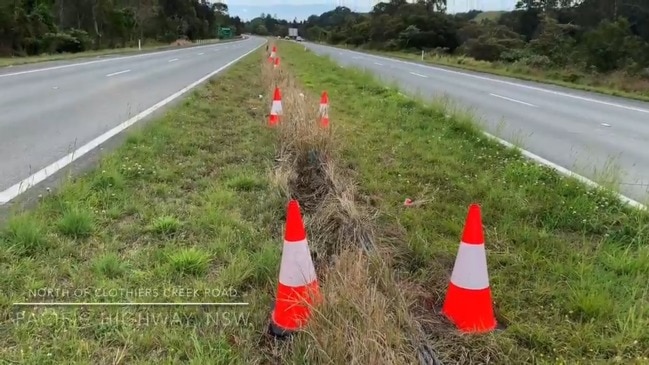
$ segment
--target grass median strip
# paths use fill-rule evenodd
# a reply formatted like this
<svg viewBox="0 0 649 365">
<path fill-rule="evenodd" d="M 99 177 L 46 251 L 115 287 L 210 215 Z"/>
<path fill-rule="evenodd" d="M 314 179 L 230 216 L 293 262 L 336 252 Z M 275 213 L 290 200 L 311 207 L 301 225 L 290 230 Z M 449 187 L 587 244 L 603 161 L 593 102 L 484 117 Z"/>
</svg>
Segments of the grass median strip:
<svg viewBox="0 0 649 365">
<path fill-rule="evenodd" d="M 399 252 L 394 268 L 409 290 L 419 292 L 419 304 L 412 307 L 422 313 L 421 320 L 442 359 L 451 363 L 483 363 L 489 360 L 498 363 L 564 362 L 577 363 L 632 361 L 649 357 L 649 309 L 643 305 L 649 298 L 646 276 L 649 272 L 648 217 L 646 213 L 626 208 L 608 192 L 591 190 L 574 180 L 562 177 L 553 171 L 527 161 L 516 151 L 506 149 L 482 136 L 467 117 L 457 116 L 448 117 L 441 106 L 426 106 L 380 84 L 367 74 L 353 69 L 343 69 L 329 60 L 315 56 L 298 45 L 281 41 L 279 47 L 285 66 L 294 70 L 299 80 L 313 92 L 328 91 L 331 104 L 330 115 L 332 127 L 342 146 L 342 158 L 354 172 L 361 191 L 379 212 L 384 234 Z M 444 322 L 436 318 L 434 307 L 441 305 L 454 259 L 467 206 L 474 201 L 482 204 L 486 231 L 489 268 L 499 321 L 507 326 L 506 330 L 478 338 L 459 336 Z M 408 197 L 425 204 L 409 208 L 403 207 L 402 201 Z"/>
<path fill-rule="evenodd" d="M 12 362 L 39 363 L 176 363 L 191 360 L 195 364 L 218 363 L 243 363 L 261 356 L 257 350 L 260 333 L 265 330 L 278 267 L 285 200 L 271 185 L 267 174 L 274 157 L 274 140 L 262 122 L 267 106 L 258 96 L 263 93 L 259 71 L 259 53 L 254 53 L 198 91 L 160 120 L 129 136 L 122 147 L 105 157 L 94 172 L 64 184 L 59 191 L 48 196 L 32 211 L 12 215 L 0 234 L 0 310 L 5 330 L 0 333 L 0 358 Z M 13 302 L 132 302 L 248 302 L 249 306 L 235 307 L 73 307 L 58 308 L 12 307 Z"/>
<path fill-rule="evenodd" d="M 35 210 L 12 216 L 0 233 L 0 309 L 5 330 L 0 333 L 0 356 L 8 361 L 31 363 L 179 363 L 416 363 L 421 331 L 445 363 L 621 362 L 648 357 L 649 339 L 646 276 L 648 272 L 647 214 L 624 208 L 610 193 L 588 190 L 582 185 L 522 159 L 517 152 L 505 149 L 481 136 L 468 120 L 406 98 L 358 70 L 344 69 L 289 42 L 278 42 L 282 66 L 276 71 L 258 54 L 250 56 L 198 92 L 159 121 L 130 136 L 124 146 L 104 158 L 97 170 L 64 185 L 60 191 L 45 197 Z M 305 219 L 325 299 L 307 331 L 292 342 L 273 342 L 265 334 L 278 273 L 284 212 L 288 194 L 304 201 Z M 506 330 L 477 338 L 459 335 L 436 314 L 446 289 L 468 203 L 482 203 L 491 278 L 499 318 Z M 14 308 L 10 303 L 31 301 L 84 302 L 249 302 L 247 307 L 95 308 Z M 274 84 L 283 87 L 285 119 L 278 131 L 269 131 L 264 122 Z M 305 130 L 304 125 L 316 125 L 317 95 L 325 88 L 330 96 L 331 135 Z M 414 206 L 403 207 L 405 197 L 415 200 Z M 372 241 L 369 253 L 359 243 Z M 372 220 L 364 213 L 377 212 Z"/>
</svg>

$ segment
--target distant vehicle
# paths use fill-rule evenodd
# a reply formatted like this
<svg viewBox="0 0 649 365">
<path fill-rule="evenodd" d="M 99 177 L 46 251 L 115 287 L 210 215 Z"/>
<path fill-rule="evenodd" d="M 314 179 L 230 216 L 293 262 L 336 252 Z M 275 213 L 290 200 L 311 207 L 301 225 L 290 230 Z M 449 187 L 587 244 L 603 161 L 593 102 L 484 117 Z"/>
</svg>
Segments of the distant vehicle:
<svg viewBox="0 0 649 365">
<path fill-rule="evenodd" d="M 296 41 L 301 42 L 303 41 L 303 38 L 299 36 L 297 36 L 296 39 Z"/>
</svg>

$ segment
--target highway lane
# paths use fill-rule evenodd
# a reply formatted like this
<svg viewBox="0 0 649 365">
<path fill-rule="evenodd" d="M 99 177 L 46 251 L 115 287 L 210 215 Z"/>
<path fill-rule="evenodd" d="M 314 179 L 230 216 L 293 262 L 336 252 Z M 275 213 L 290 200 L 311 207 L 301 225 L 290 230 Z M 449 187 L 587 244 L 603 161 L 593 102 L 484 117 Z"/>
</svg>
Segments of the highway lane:
<svg viewBox="0 0 649 365">
<path fill-rule="evenodd" d="M 200 81 L 264 44 L 265 40 L 253 37 L 242 41 L 126 56 L 5 68 L 0 69 L 0 206 L 25 189 L 25 180 L 37 182 L 66 164 L 65 160 L 74 151 L 77 155 L 88 152 L 101 143 L 104 137 L 126 128 L 124 121 L 135 122 L 142 114 L 148 114 L 179 96 L 188 87 Z M 16 186 L 22 182 L 23 188 Z"/>
<path fill-rule="evenodd" d="M 585 92 L 543 84 L 479 73 L 426 65 L 314 44 L 306 43 L 307 47 L 317 54 L 328 55 L 342 65 L 362 67 L 373 72 L 387 82 L 396 82 L 404 92 L 416 93 L 425 98 L 446 96 L 458 106 L 468 108 L 478 117 L 486 131 L 508 141 L 522 140 L 522 148 L 565 168 L 596 181 L 613 173 L 619 176 L 620 190 L 623 194 L 642 203 L 647 203 L 649 183 L 649 103 Z"/>
</svg>

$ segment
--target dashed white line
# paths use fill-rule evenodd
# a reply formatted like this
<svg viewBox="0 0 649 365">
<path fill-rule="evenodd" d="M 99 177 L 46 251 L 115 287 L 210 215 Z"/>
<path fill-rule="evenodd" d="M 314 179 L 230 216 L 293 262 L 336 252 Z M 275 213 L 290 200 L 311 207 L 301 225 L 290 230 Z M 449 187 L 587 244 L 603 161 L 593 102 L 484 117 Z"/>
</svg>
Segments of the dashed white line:
<svg viewBox="0 0 649 365">
<path fill-rule="evenodd" d="M 611 127 L 611 125 L 607 123 L 603 122 L 600 124 L 605 127 Z"/>
<path fill-rule="evenodd" d="M 346 51 L 353 54 L 361 54 L 365 56 L 400 63 L 448 73 L 466 77 L 488 81 L 512 86 L 546 93 L 580 100 L 587 102 L 595 103 L 627 110 L 649 114 L 649 109 L 647 109 L 594 99 L 588 97 L 584 97 L 568 93 L 522 84 L 514 82 L 476 75 L 442 68 L 438 67 L 411 62 L 393 59 L 355 51 Z"/>
<path fill-rule="evenodd" d="M 564 96 L 581 100 L 645 113 L 649 113 L 649 110 L 627 106 L 619 104 L 606 102 L 556 91 L 500 80 L 443 69 L 436 67 L 428 66 L 415 63 L 397 60 L 354 51 L 347 51 L 353 54 L 361 54 L 367 57 L 373 57 L 415 66 L 456 74 L 462 76 L 485 80 L 543 92 Z M 566 168 L 554 163 L 531 152 L 520 148 L 508 142 L 485 131 L 481 131 L 485 136 L 498 142 L 506 147 L 520 150 L 524 156 L 533 160 L 540 164 L 548 166 L 557 171 L 561 174 L 567 176 L 574 178 L 591 187 L 602 188 L 602 186 L 595 182 Z M 620 193 L 613 192 L 619 199 L 633 207 L 643 210 L 648 210 L 647 206 Z"/>
<path fill-rule="evenodd" d="M 168 61 L 169 63 L 174 62 L 180 60 L 177 58 L 173 58 L 175 59 L 172 59 Z"/>
<path fill-rule="evenodd" d="M 383 66 L 384 65 L 378 62 L 374 62 L 375 65 Z"/>
<path fill-rule="evenodd" d="M 428 76 L 420 74 L 414 72 L 410 72 L 411 75 L 412 73 L 412 75 L 424 78 L 428 78 Z"/>
<path fill-rule="evenodd" d="M 163 54 L 169 53 L 182 52 L 187 50 L 183 48 L 184 49 L 179 49 L 149 53 L 127 56 L 106 58 L 85 62 L 75 63 L 58 66 L 49 67 L 4 74 L 0 74 L 0 78 L 10 77 L 41 72 L 70 68 L 94 64 L 114 61 L 144 57 L 152 57 Z M 208 44 L 208 45 L 192 47 L 193 48 L 220 47 L 224 47 L 221 45 Z"/>
<path fill-rule="evenodd" d="M 107 74 L 106 77 L 110 77 L 122 74 L 127 73 L 131 71 L 130 69 L 126 70 L 125 70 L 113 73 Z"/>
<path fill-rule="evenodd" d="M 491 93 L 489 95 L 506 100 L 517 103 L 525 105 L 532 107 L 537 107 L 537 106 L 532 104 L 515 99 L 499 95 Z"/>
<path fill-rule="evenodd" d="M 200 56 L 206 54 L 202 52 L 197 54 Z"/>
<path fill-rule="evenodd" d="M 204 82 L 257 50 L 263 45 L 263 43 L 258 46 L 229 62 L 223 66 L 185 87 L 145 110 L 101 135 L 90 141 L 81 147 L 28 177 L 3 191 L 0 191 L 0 206 L 4 205 L 37 184 L 45 180 L 50 176 L 102 144 L 112 137 L 118 134 L 151 114 Z"/>
</svg>

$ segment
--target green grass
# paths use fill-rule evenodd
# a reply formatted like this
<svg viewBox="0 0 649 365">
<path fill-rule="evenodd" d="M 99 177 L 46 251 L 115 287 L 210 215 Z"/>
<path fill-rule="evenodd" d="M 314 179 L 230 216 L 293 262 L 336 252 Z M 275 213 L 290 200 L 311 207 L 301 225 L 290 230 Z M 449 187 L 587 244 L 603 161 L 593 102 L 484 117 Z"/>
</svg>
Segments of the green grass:
<svg viewBox="0 0 649 365">
<path fill-rule="evenodd" d="M 96 170 L 64 183 L 59 192 L 49 195 L 34 209 L 23 213 L 17 212 L 0 228 L 0 309 L 3 329 L 0 333 L 0 358 L 10 363 L 42 364 L 133 363 L 178 364 L 250 363 L 267 356 L 258 351 L 260 335 L 266 329 L 279 266 L 285 198 L 271 186 L 267 173 L 274 157 L 274 139 L 263 123 L 268 104 L 257 96 L 265 93 L 258 71 L 260 57 L 255 53 L 232 68 L 222 77 L 209 83 L 161 119 L 137 132 L 130 133 L 124 145 L 104 157 Z M 251 307 L 235 308 L 46 308 L 13 308 L 10 303 L 27 301 L 124 302 L 226 302 L 249 301 Z"/>
<path fill-rule="evenodd" d="M 524 80 L 556 85 L 579 90 L 587 91 L 645 101 L 649 101 L 649 80 L 639 77 L 626 75 L 622 72 L 607 74 L 589 74 L 576 70 L 569 69 L 547 70 L 539 69 L 521 65 L 508 64 L 496 62 L 479 61 L 469 57 L 425 54 L 424 63 L 446 66 L 461 69 L 481 72 Z M 341 48 L 352 49 L 372 54 L 403 59 L 421 63 L 421 53 L 416 54 L 404 52 L 388 52 L 365 49 L 357 49 L 353 47 L 335 46 Z"/>
<path fill-rule="evenodd" d="M 16 212 L 0 230 L 0 311 L 3 329 L 0 333 L 0 357 L 3 361 L 36 364 L 126 363 L 133 364 L 307 363 L 344 362 L 351 348 L 363 351 L 361 363 L 403 363 L 416 352 L 403 353 L 407 323 L 400 303 L 413 296 L 417 317 L 437 324 L 424 327 L 428 340 L 446 363 L 600 363 L 628 362 L 649 357 L 648 294 L 649 255 L 647 214 L 626 209 L 608 192 L 586 190 L 585 186 L 522 159 L 517 151 L 507 150 L 482 136 L 467 118 L 446 115 L 448 111 L 410 100 L 359 71 L 341 68 L 291 42 L 279 42 L 282 70 L 293 70 L 314 101 L 323 89 L 329 91 L 331 128 L 335 138 L 337 166 L 358 184 L 359 196 L 377 213 L 377 245 L 388 259 L 364 258 L 354 253 L 337 257 L 321 279 L 326 298 L 337 298 L 325 306 L 319 332 L 303 336 L 293 346 L 269 341 L 265 335 L 278 273 L 286 197 L 269 173 L 277 157 L 277 136 L 265 126 L 270 86 L 261 81 L 259 55 L 250 56 L 186 100 L 162 119 L 129 136 L 122 147 L 104 157 L 96 170 L 68 182 L 27 213 Z M 457 247 L 467 205 L 478 201 L 483 207 L 491 282 L 500 321 L 508 326 L 504 331 L 478 338 L 457 335 L 432 309 L 441 303 Z M 249 308 L 13 308 L 10 303 L 29 301 L 123 302 L 248 301 Z M 292 86 L 284 107 L 297 109 L 299 91 Z M 406 196 L 424 204 L 403 208 Z M 315 236 L 316 247 L 329 239 Z M 348 209 L 351 196 L 339 202 Z"/>
<path fill-rule="evenodd" d="M 331 125 L 341 141 L 344 159 L 354 171 L 362 193 L 372 198 L 385 233 L 401 253 L 393 269 L 407 282 L 421 290 L 420 300 L 440 307 L 452 267 L 468 205 L 473 202 L 481 203 L 486 231 L 490 280 L 500 322 L 508 326 L 505 330 L 477 338 L 458 336 L 451 328 L 439 326 L 428 329 L 430 342 L 446 363 L 565 363 L 574 364 L 646 362 L 649 355 L 649 284 L 649 217 L 644 213 L 626 208 L 609 192 L 591 190 L 574 180 L 562 177 L 552 170 L 526 161 L 516 150 L 508 150 L 484 137 L 467 118 L 454 116 L 449 120 L 443 108 L 424 105 L 380 84 L 372 76 L 353 69 L 342 69 L 333 62 L 304 51 L 303 47 L 280 41 L 279 51 L 286 67 L 290 67 L 311 92 L 329 91 Z M 426 203 L 414 208 L 403 208 L 402 203 L 406 197 Z M 425 317 L 434 318 L 437 314 L 429 308 Z"/>
<path fill-rule="evenodd" d="M 155 42 L 143 45 L 141 50 L 136 47 L 130 47 L 98 50 L 75 53 L 49 54 L 45 54 L 36 56 L 14 57 L 0 57 L 0 67 L 15 66 L 35 63 L 51 61 L 69 60 L 73 59 L 104 56 L 108 55 L 123 54 L 125 55 L 140 52 L 149 52 L 168 48 L 179 47 L 188 47 L 186 46 L 177 46 Z M 226 42 L 231 40 L 218 41 L 220 40 L 212 39 L 214 40 L 205 40 L 201 42 L 213 43 L 220 42 Z M 189 46 L 199 45 L 199 43 L 194 43 Z"/>
</svg>

